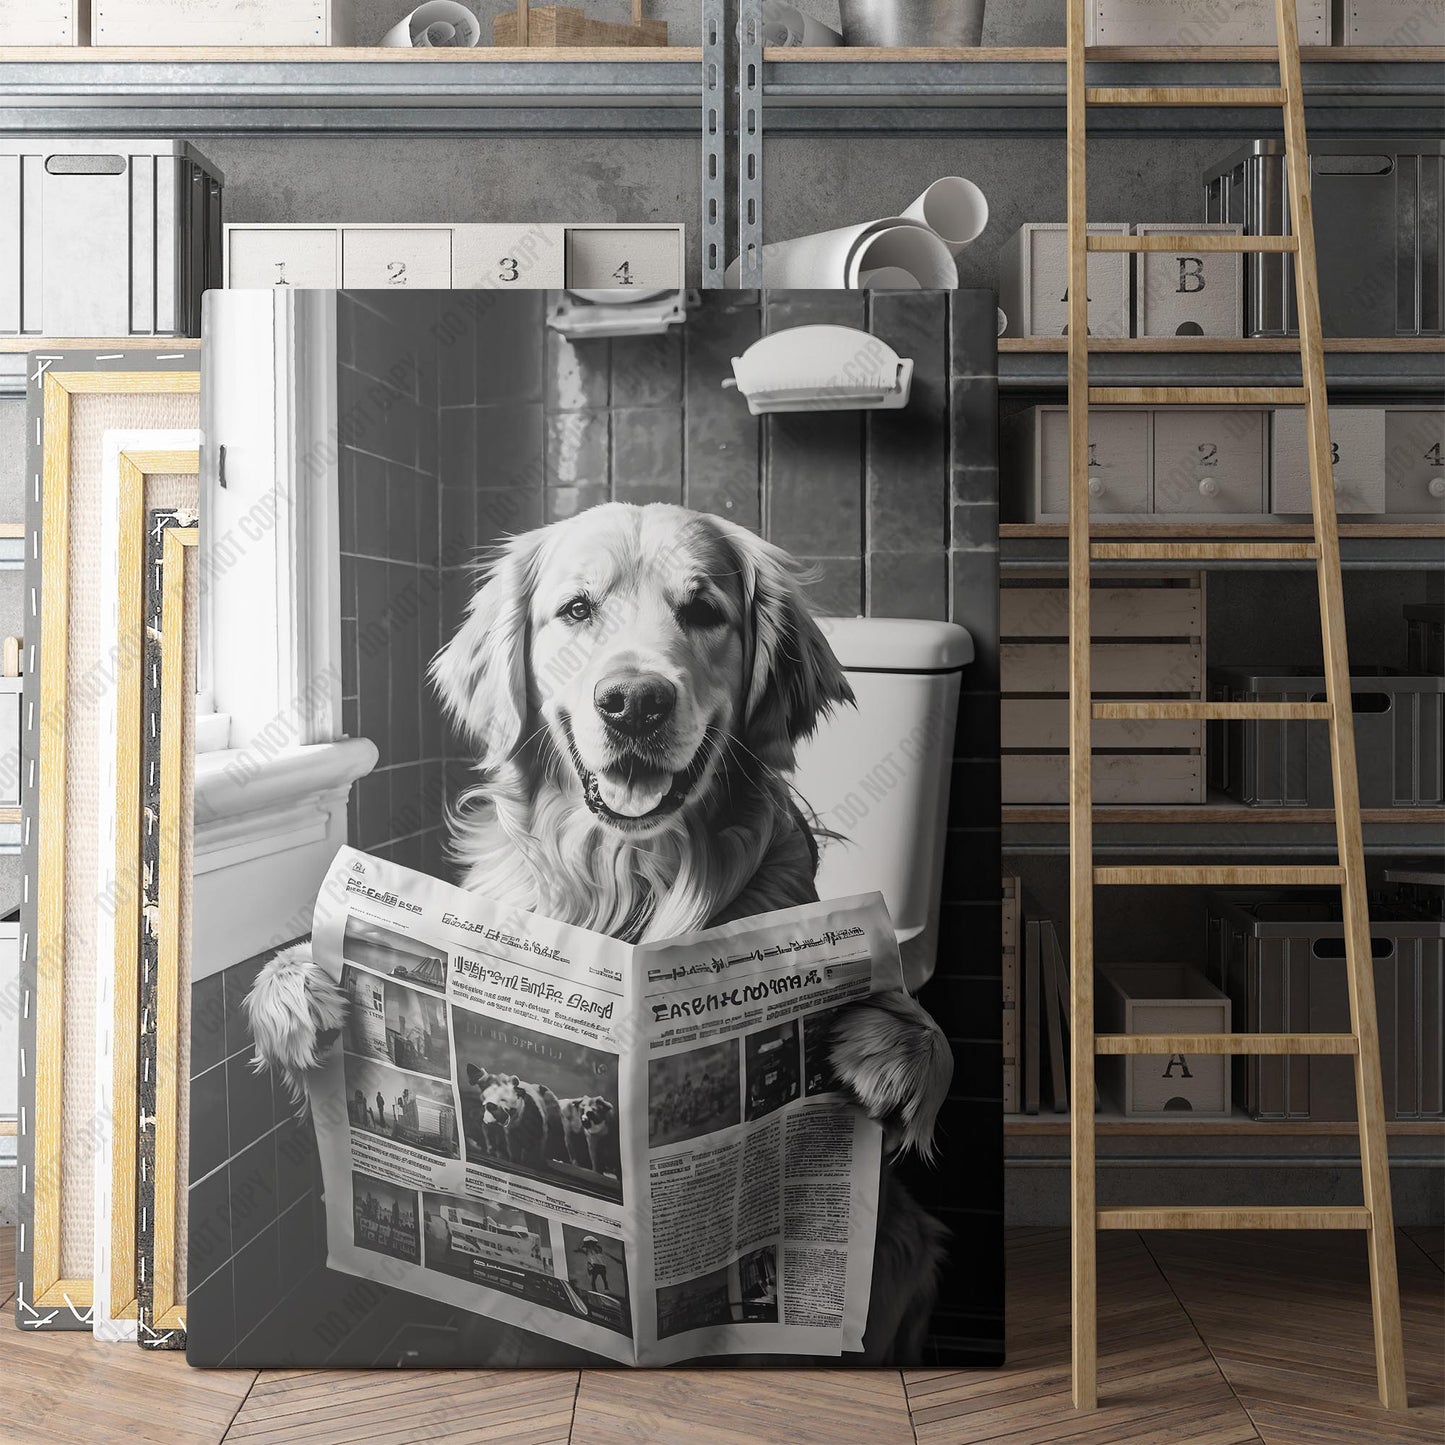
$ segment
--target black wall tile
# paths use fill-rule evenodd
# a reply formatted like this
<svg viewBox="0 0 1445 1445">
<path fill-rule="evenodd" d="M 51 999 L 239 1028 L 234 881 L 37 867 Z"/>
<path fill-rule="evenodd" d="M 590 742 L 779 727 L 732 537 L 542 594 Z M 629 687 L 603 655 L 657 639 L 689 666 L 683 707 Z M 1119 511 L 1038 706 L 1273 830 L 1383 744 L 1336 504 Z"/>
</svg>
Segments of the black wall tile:
<svg viewBox="0 0 1445 1445">
<path fill-rule="evenodd" d="M 275 1140 L 268 1134 L 237 1154 L 226 1167 L 229 1178 L 229 1210 L 233 1251 L 238 1254 L 277 1217 L 277 1179 Z"/>
<path fill-rule="evenodd" d="M 187 1289 L 187 1357 L 192 1364 L 213 1366 L 222 1363 L 233 1350 L 236 1343 L 232 1266 L 228 1263 L 204 1282 Z"/>
<path fill-rule="evenodd" d="M 761 525 L 760 426 L 736 391 L 722 389 L 721 380 L 732 376 L 731 358 L 741 355 L 761 334 L 761 314 L 754 298 L 709 305 L 691 315 L 686 329 L 685 444 L 686 503 L 692 508 L 716 514 L 755 529 Z"/>
<path fill-rule="evenodd" d="M 234 1262 L 234 1283 L 235 1317 L 238 1340 L 242 1341 L 277 1305 L 282 1295 L 279 1261 L 278 1229 L 274 1219 L 251 1243 L 237 1252 Z"/>
<path fill-rule="evenodd" d="M 894 554 L 869 552 L 867 615 L 932 620 L 946 620 L 948 611 L 948 578 L 945 553 L 941 548 L 936 550 Z"/>
<path fill-rule="evenodd" d="M 682 414 L 676 405 L 619 409 L 611 412 L 611 460 L 612 494 L 614 500 L 635 503 L 664 502 L 680 505 L 683 499 L 682 470 Z"/>
<path fill-rule="evenodd" d="M 190 1013 L 191 1031 L 189 1066 L 192 1078 L 202 1073 L 224 1058 L 226 1051 L 225 1028 L 225 1007 L 222 975 L 218 973 L 199 981 L 193 988 Z"/>
<path fill-rule="evenodd" d="M 227 1067 L 223 1062 L 192 1078 L 190 1085 L 190 1146 L 189 1177 L 195 1179 L 203 1178 L 224 1163 L 229 1156 L 227 1081 Z M 245 1052 L 236 1056 L 243 1061 L 249 1057 Z"/>
</svg>

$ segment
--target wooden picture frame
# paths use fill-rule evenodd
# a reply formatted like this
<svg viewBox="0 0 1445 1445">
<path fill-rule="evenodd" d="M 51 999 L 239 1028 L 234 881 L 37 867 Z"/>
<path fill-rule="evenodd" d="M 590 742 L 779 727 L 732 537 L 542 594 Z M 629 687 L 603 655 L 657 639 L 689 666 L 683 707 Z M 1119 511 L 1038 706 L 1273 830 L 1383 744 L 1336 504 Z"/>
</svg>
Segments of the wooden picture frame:
<svg viewBox="0 0 1445 1445">
<path fill-rule="evenodd" d="M 182 981 L 182 960 L 190 939 L 183 936 L 189 893 L 188 843 L 193 804 L 185 770 L 191 751 L 186 715 L 195 693 L 194 675 L 187 677 L 187 576 L 197 565 L 198 532 L 194 513 L 152 510 L 147 529 L 147 575 L 142 724 L 145 740 L 142 772 L 144 780 L 141 920 L 139 926 L 142 1029 L 139 1048 L 140 1131 L 137 1240 L 139 1248 L 139 1343 L 146 1349 L 185 1349 L 185 1300 L 178 1282 L 184 1250 L 176 1207 L 188 1182 L 187 1160 L 179 1156 L 179 1121 L 185 1080 L 180 1065 L 180 989 L 190 990 L 189 974 Z"/>
<path fill-rule="evenodd" d="M 92 1325 L 98 1339 L 135 1340 L 139 1318 L 136 1191 L 138 1122 L 137 1041 L 139 1031 L 142 743 L 142 681 L 146 641 L 146 543 L 148 514 L 162 499 L 196 509 L 199 486 L 199 431 L 122 431 L 108 433 L 105 446 L 102 553 L 98 562 L 107 615 L 102 618 L 102 651 L 114 658 L 114 681 L 102 699 L 100 734 L 98 821 L 100 837 L 114 836 L 114 848 L 100 856 L 96 918 L 98 984 L 97 1049 L 97 1120 L 109 1119 L 111 1128 L 96 1127 L 95 1284 Z M 176 1039 L 173 1046 L 184 1054 L 186 1041 Z"/>
<path fill-rule="evenodd" d="M 95 1067 L 93 866 L 100 846 L 95 833 L 94 661 L 96 592 L 90 575 L 97 546 L 100 436 L 117 428 L 196 428 L 199 423 L 199 356 L 182 345 L 171 351 L 119 349 L 104 353 L 37 350 L 28 361 L 27 388 L 31 420 L 28 430 L 25 601 L 27 690 L 22 737 L 22 846 L 24 869 L 20 972 L 19 1225 L 17 1240 L 16 1321 L 21 1330 L 91 1329 L 94 1297 L 94 1128 Z"/>
</svg>

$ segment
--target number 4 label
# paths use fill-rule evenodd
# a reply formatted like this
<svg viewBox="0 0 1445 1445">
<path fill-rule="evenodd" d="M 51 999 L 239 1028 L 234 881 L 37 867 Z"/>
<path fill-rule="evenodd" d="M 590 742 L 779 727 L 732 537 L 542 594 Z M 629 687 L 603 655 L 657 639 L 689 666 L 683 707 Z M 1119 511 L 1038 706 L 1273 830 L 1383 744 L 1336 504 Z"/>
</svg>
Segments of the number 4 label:
<svg viewBox="0 0 1445 1445">
<path fill-rule="evenodd" d="M 621 285 L 630 285 L 634 284 L 629 261 L 623 261 L 619 268 L 613 274 L 613 279 Z"/>
</svg>

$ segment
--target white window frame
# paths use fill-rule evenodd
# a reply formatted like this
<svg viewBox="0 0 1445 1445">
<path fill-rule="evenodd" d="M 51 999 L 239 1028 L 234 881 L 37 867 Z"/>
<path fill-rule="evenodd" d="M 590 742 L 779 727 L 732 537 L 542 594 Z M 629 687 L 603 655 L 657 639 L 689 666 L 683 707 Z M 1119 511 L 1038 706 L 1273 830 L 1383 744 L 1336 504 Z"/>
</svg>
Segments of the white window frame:
<svg viewBox="0 0 1445 1445">
<path fill-rule="evenodd" d="M 350 787 L 375 766 L 378 751 L 370 741 L 342 736 L 336 316 L 334 292 L 277 290 L 213 292 L 206 298 L 203 322 L 200 578 L 201 603 L 197 710 L 213 717 L 211 750 L 197 753 L 195 803 L 193 980 L 206 976 L 308 932 L 313 901 L 336 850 L 345 842 Z"/>
</svg>

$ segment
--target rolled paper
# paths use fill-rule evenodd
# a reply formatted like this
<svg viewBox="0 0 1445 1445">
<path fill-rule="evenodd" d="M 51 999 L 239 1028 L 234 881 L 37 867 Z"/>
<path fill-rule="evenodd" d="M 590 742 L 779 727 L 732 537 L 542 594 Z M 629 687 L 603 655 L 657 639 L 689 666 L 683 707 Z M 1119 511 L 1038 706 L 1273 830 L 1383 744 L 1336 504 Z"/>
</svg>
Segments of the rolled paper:
<svg viewBox="0 0 1445 1445">
<path fill-rule="evenodd" d="M 763 45 L 771 47 L 829 47 L 842 45 L 843 38 L 841 34 L 782 0 L 763 0 L 762 11 Z"/>
<path fill-rule="evenodd" d="M 948 175 L 933 182 L 902 214 L 905 218 L 919 221 L 937 234 L 955 255 L 980 236 L 988 223 L 989 207 L 985 195 L 975 183 L 962 177 Z"/>
<path fill-rule="evenodd" d="M 957 268 L 946 245 L 921 222 L 899 218 L 889 218 L 765 245 L 761 252 L 764 283 L 770 287 L 805 289 L 859 289 L 864 271 L 900 270 L 913 277 L 919 288 L 952 289 L 958 287 Z M 739 285 L 740 267 L 737 259 L 727 269 L 725 280 L 730 287 Z"/>
<path fill-rule="evenodd" d="M 919 280 L 910 272 L 900 267 L 888 266 L 860 272 L 859 289 L 885 289 L 916 290 L 921 289 Z"/>
<path fill-rule="evenodd" d="M 396 24 L 382 39 L 382 46 L 421 48 L 469 48 L 478 45 L 481 35 L 481 28 L 478 18 L 464 6 L 452 0 L 428 0 Z"/>
<path fill-rule="evenodd" d="M 1008 317 L 1002 308 L 997 308 L 997 336 L 1001 337 L 1005 335 L 1008 327 Z"/>
</svg>

